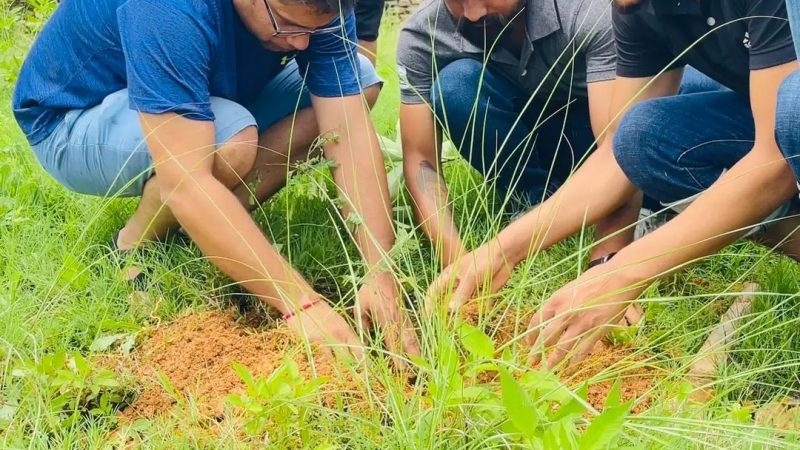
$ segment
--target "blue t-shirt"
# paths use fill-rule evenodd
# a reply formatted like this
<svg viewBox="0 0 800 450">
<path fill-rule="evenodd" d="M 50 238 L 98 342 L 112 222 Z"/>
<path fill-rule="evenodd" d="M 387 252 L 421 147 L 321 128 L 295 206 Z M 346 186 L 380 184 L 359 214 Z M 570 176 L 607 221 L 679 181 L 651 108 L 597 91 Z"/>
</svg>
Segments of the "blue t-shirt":
<svg viewBox="0 0 800 450">
<path fill-rule="evenodd" d="M 312 36 L 307 50 L 288 54 L 266 50 L 244 26 L 230 0 L 63 0 L 37 38 L 22 67 L 14 94 L 13 107 L 16 119 L 31 143 L 36 144 L 48 136 L 69 110 L 84 109 L 97 105 L 109 94 L 125 88 L 129 88 L 130 108 L 152 114 L 174 112 L 195 120 L 215 120 L 210 108 L 210 96 L 221 97 L 244 104 L 253 100 L 270 80 L 295 56 L 310 92 L 319 97 L 349 96 L 359 93 L 355 24 L 352 12 L 345 15 L 342 32 Z M 330 25 L 340 24 L 342 19 L 337 17 Z"/>
</svg>

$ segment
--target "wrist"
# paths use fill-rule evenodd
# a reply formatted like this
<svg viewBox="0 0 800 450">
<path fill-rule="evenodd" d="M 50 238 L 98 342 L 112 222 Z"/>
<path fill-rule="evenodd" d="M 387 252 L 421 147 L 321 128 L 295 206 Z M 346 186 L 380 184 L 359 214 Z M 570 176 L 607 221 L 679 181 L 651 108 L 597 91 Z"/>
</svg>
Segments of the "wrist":
<svg viewBox="0 0 800 450">
<path fill-rule="evenodd" d="M 513 266 L 517 265 L 528 257 L 529 249 L 531 245 L 531 240 L 525 238 L 524 234 L 515 230 L 511 227 L 509 227 L 499 233 L 492 244 L 496 247 L 495 251 L 499 253 L 507 262 Z"/>
<path fill-rule="evenodd" d="M 626 255 L 624 251 L 620 251 L 605 263 L 600 265 L 603 268 L 596 268 L 609 276 L 614 280 L 614 285 L 619 289 L 638 291 L 643 291 L 646 284 L 654 278 L 657 274 L 651 274 L 650 269 L 653 264 L 629 257 L 630 252 Z"/>
<path fill-rule="evenodd" d="M 294 317 L 315 306 L 323 300 L 318 298 L 313 300 L 299 304 L 297 307 L 290 311 L 283 313 L 282 318 L 284 321 L 288 321 Z"/>
</svg>

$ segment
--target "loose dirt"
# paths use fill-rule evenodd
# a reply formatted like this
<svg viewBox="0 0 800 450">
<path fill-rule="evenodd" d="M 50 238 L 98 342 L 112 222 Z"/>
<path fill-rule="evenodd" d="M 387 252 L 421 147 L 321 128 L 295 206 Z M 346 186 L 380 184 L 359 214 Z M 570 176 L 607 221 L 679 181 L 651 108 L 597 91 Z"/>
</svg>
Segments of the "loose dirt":
<svg viewBox="0 0 800 450">
<path fill-rule="evenodd" d="M 361 374 L 337 362 L 329 353 L 316 349 L 311 349 L 312 359 L 301 343 L 285 325 L 266 327 L 267 320 L 258 314 L 248 313 L 243 316 L 233 310 L 209 311 L 187 315 L 167 324 L 154 328 L 130 356 L 104 357 L 103 364 L 111 367 L 121 374 L 132 377 L 140 387 L 140 393 L 133 402 L 120 412 L 120 420 L 127 421 L 169 414 L 177 403 L 191 396 L 201 412 L 209 417 L 222 417 L 226 395 L 243 392 L 244 384 L 232 368 L 232 363 L 237 362 L 247 367 L 255 377 L 269 377 L 288 357 L 296 361 L 304 378 L 326 377 L 328 381 L 321 389 L 321 399 L 324 406 L 335 407 L 343 397 L 350 409 L 369 408 L 370 395 L 381 395 L 384 390 L 380 385 L 367 386 Z M 651 390 L 660 378 L 660 370 L 646 363 L 646 356 L 629 347 L 613 347 L 601 343 L 586 361 L 569 376 L 562 376 L 567 386 L 576 387 L 589 380 L 589 403 L 601 410 L 615 379 L 620 378 L 622 401 L 637 399 L 633 412 L 641 412 L 649 406 Z M 473 302 L 462 309 L 464 321 L 483 328 L 499 345 L 514 343 L 520 332 L 525 330 L 530 316 L 511 309 Z M 159 378 L 169 380 L 166 388 Z"/>
<path fill-rule="evenodd" d="M 640 413 L 647 409 L 652 401 L 652 390 L 663 377 L 664 373 L 649 361 L 648 355 L 630 346 L 615 346 L 602 342 L 598 342 L 589 357 L 572 370 L 570 375 L 562 374 L 562 379 L 569 387 L 576 388 L 588 381 L 588 400 L 596 409 L 601 410 L 615 381 L 619 378 L 621 398 L 623 402 L 635 399 L 633 413 Z M 495 340 L 497 347 L 519 341 L 516 337 L 526 330 L 533 311 L 524 312 L 487 302 L 470 302 L 461 308 L 461 318 L 468 323 L 482 328 L 484 332 Z"/>
<path fill-rule="evenodd" d="M 259 318 L 239 317 L 237 312 L 231 311 L 211 311 L 188 315 L 153 330 L 146 339 L 129 357 L 116 359 L 115 368 L 118 372 L 132 376 L 141 385 L 141 391 L 136 399 L 120 413 L 120 419 L 124 421 L 147 418 L 169 413 L 178 400 L 159 382 L 158 373 L 168 380 L 171 387 L 183 398 L 191 394 L 201 412 L 211 417 L 222 417 L 225 396 L 243 392 L 244 384 L 232 368 L 234 361 L 246 366 L 255 377 L 267 377 L 289 357 L 295 361 L 306 379 L 323 376 L 329 380 L 321 389 L 323 404 L 334 406 L 337 397 L 347 398 L 349 406 L 367 403 L 366 387 L 358 375 L 340 364 L 326 352 L 313 349 L 313 364 L 305 348 L 284 324 L 274 328 L 251 328 L 262 322 Z"/>
</svg>

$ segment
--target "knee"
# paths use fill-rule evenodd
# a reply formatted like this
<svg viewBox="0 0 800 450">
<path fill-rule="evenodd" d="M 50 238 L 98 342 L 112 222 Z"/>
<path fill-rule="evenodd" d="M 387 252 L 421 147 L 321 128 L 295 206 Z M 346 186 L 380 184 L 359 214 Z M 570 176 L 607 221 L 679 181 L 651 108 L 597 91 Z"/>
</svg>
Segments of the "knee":
<svg viewBox="0 0 800 450">
<path fill-rule="evenodd" d="M 239 184 L 248 174 L 253 169 L 258 149 L 258 133 L 257 128 L 250 125 L 235 135 L 222 146 L 218 150 L 215 157 L 214 170 L 214 176 L 224 184 L 229 187 L 233 187 Z"/>
<path fill-rule="evenodd" d="M 481 62 L 471 59 L 460 59 L 449 64 L 440 70 L 434 81 L 431 91 L 431 96 L 434 112 L 442 121 L 446 116 L 452 120 L 468 117 L 474 108 L 480 81 L 484 68 Z"/>
<path fill-rule="evenodd" d="M 622 119 L 614 135 L 612 144 L 614 157 L 617 163 L 628 179 L 641 190 L 647 193 L 660 190 L 653 185 L 657 183 L 656 173 L 663 173 L 665 168 L 664 156 L 659 153 L 665 147 L 661 144 L 662 138 L 660 131 L 659 122 L 666 119 L 658 104 L 653 101 L 647 101 L 638 104 L 629 110 Z"/>
<path fill-rule="evenodd" d="M 775 137 L 782 153 L 792 167 L 800 168 L 800 127 L 797 123 L 797 119 L 800 115 L 800 71 L 790 74 L 781 85 L 778 95 L 778 100 L 776 114 Z"/>
<path fill-rule="evenodd" d="M 381 91 L 381 84 L 377 83 L 364 89 L 364 96 L 370 109 L 372 109 L 377 101 L 379 95 Z"/>
<path fill-rule="evenodd" d="M 376 63 L 364 54 L 358 53 L 358 60 L 361 83 L 368 85 L 363 88 L 363 94 L 370 109 L 374 106 L 381 91 L 382 85 L 380 78 L 377 73 L 375 64 Z"/>
<path fill-rule="evenodd" d="M 649 105 L 645 102 L 632 107 L 621 120 L 614 135 L 613 142 L 613 150 L 616 161 L 629 178 L 636 177 L 643 167 L 647 165 L 649 152 L 647 148 L 651 132 L 648 125 L 651 118 Z"/>
</svg>

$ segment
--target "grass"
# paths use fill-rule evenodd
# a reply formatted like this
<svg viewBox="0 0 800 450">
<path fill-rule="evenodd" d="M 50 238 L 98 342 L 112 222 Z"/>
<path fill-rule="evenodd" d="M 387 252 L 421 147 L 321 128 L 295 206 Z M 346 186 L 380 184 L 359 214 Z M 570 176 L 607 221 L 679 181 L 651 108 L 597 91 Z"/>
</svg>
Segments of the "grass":
<svg viewBox="0 0 800 450">
<path fill-rule="evenodd" d="M 74 415 L 58 404 L 62 389 L 74 398 L 94 386 L 100 386 L 96 374 L 68 382 L 45 362 L 54 354 L 90 355 L 96 337 L 168 321 L 184 312 L 227 306 L 235 289 L 190 243 L 178 242 L 155 246 L 137 259 L 153 273 L 144 296 L 133 296 L 132 287 L 120 279 L 116 262 L 108 260 L 104 245 L 136 206 L 132 200 L 107 200 L 71 194 L 59 186 L 40 169 L 8 109 L 14 77 L 32 36 L 53 5 L 43 0 L 21 5 L 5 0 L 0 12 L 0 190 L 0 448 L 117 448 L 125 435 L 144 448 L 289 448 L 300 442 L 294 424 L 272 417 L 267 442 L 242 435 L 236 421 L 222 421 L 211 434 L 208 419 L 198 416 L 189 403 L 172 417 L 123 425 L 117 423 L 112 410 Z M 750 243 L 739 243 L 694 267 L 655 284 L 645 293 L 646 319 L 633 338 L 641 353 L 650 353 L 670 375 L 654 389 L 655 406 L 645 414 L 625 417 L 614 429 L 610 416 L 594 420 L 620 439 L 613 448 L 797 448 L 798 435 L 754 425 L 748 408 L 786 396 L 800 396 L 799 266 Z M 420 320 L 424 359 L 419 383 L 407 398 L 403 387 L 378 360 L 369 373 L 388 386 L 388 397 L 371 396 L 377 411 L 362 413 L 307 404 L 312 421 L 303 427 L 302 442 L 308 448 L 487 448 L 526 447 L 542 440 L 545 434 L 529 437 L 515 423 L 529 419 L 531 411 L 508 396 L 484 392 L 479 397 L 453 397 L 463 379 L 469 380 L 477 362 L 468 355 L 484 351 L 462 339 L 457 344 L 450 327 L 421 318 L 418 303 L 437 268 L 429 245 L 413 223 L 407 196 L 396 201 L 396 222 L 401 242 L 394 257 L 413 316 Z M 267 234 L 317 288 L 346 304 L 352 301 L 358 266 L 355 249 L 342 238 L 342 225 L 333 218 L 330 199 L 309 190 L 323 179 L 312 170 L 301 175 L 254 215 Z M 704 407 L 686 403 L 680 375 L 743 281 L 757 281 L 763 289 L 733 349 L 733 359 L 715 384 L 716 398 Z M 589 242 L 576 236 L 522 265 L 497 300 L 511 310 L 532 309 L 578 273 Z M 453 192 L 455 216 L 470 246 L 478 245 L 509 220 L 480 187 L 480 178 L 461 160 L 445 168 Z M 378 71 L 386 83 L 372 117 L 380 134 L 395 139 L 399 103 L 394 58 L 399 20 L 390 17 L 382 29 Z M 548 396 L 536 385 L 520 383 L 528 399 L 540 407 Z M 563 425 L 580 434 L 589 430 L 579 420 Z M 468 364 L 459 364 L 452 356 L 463 349 Z M 514 383 L 503 385 L 503 393 L 515 392 Z"/>
</svg>

